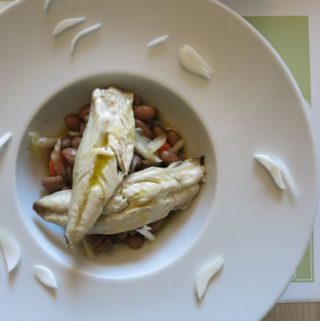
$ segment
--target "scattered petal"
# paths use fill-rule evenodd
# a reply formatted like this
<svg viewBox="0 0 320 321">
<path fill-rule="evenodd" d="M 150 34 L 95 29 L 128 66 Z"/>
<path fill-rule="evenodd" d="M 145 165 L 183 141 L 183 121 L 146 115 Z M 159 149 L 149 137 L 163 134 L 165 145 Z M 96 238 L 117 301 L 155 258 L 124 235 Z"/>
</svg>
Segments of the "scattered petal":
<svg viewBox="0 0 320 321">
<path fill-rule="evenodd" d="M 11 140 L 12 136 L 13 135 L 9 132 L 7 132 L 7 133 L 3 135 L 0 139 L 0 150 Z"/>
<path fill-rule="evenodd" d="M 147 225 L 146 225 L 141 228 L 135 230 L 142 235 L 147 239 L 152 242 L 155 241 L 156 237 L 150 232 L 151 229 L 152 228 Z"/>
<path fill-rule="evenodd" d="M 80 39 L 86 35 L 95 31 L 101 28 L 101 23 L 97 23 L 89 27 L 84 29 L 75 35 L 75 36 L 72 41 L 71 46 L 71 54 L 73 55 L 77 44 Z"/>
<path fill-rule="evenodd" d="M 68 29 L 69 29 L 78 25 L 86 20 L 86 17 L 77 17 L 75 18 L 70 18 L 63 20 L 56 25 L 53 31 L 53 36 L 55 37 L 59 35 Z"/>
<path fill-rule="evenodd" d="M 199 300 L 201 300 L 204 294 L 205 293 L 209 282 L 212 278 L 215 275 L 221 270 L 224 264 L 224 259 L 221 257 L 217 257 L 217 258 L 204 267 L 197 275 L 196 278 L 196 290 Z"/>
<path fill-rule="evenodd" d="M 47 11 L 49 7 L 50 3 L 51 5 L 52 0 L 44 0 L 44 11 Z"/>
<path fill-rule="evenodd" d="M 169 35 L 164 35 L 160 36 L 150 41 L 147 45 L 147 47 L 155 47 L 160 45 L 166 42 L 167 42 L 167 41 L 169 37 Z"/>
<path fill-rule="evenodd" d="M 7 232 L 3 230 L 0 230 L 0 245 L 2 249 L 3 254 L 7 269 L 8 273 L 9 273 L 16 268 L 15 267 L 19 264 L 21 254 L 20 253 L 20 248 L 17 242 L 12 236 L 12 235 Z"/>
<path fill-rule="evenodd" d="M 50 288 L 57 289 L 57 287 L 58 287 L 56 278 L 52 271 L 46 267 L 41 265 L 34 265 L 33 268 L 33 273 L 36 279 L 41 283 L 46 286 Z"/>
<path fill-rule="evenodd" d="M 254 154 L 254 158 L 259 162 L 268 170 L 274 181 L 280 190 L 284 190 L 288 188 L 292 195 L 296 196 L 300 194 L 299 193 L 291 174 L 285 164 L 279 159 L 275 157 L 267 155 L 261 154 Z"/>
<path fill-rule="evenodd" d="M 181 63 L 183 67 L 192 73 L 203 77 L 208 79 L 209 80 L 213 71 L 209 65 L 206 62 L 193 48 L 188 45 L 185 45 L 179 48 L 179 58 Z"/>
</svg>

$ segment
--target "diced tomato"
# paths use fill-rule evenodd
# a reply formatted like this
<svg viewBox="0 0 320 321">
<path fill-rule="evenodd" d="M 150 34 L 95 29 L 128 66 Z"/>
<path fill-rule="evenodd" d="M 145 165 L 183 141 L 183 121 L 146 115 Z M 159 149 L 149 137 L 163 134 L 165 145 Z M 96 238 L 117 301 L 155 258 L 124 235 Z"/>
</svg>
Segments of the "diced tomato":
<svg viewBox="0 0 320 321">
<path fill-rule="evenodd" d="M 168 151 L 171 147 L 168 143 L 164 143 L 159 149 L 158 152 L 161 153 L 164 151 Z"/>
<path fill-rule="evenodd" d="M 49 165 L 49 172 L 50 176 L 56 176 L 57 174 L 54 163 L 50 158 Z"/>
</svg>

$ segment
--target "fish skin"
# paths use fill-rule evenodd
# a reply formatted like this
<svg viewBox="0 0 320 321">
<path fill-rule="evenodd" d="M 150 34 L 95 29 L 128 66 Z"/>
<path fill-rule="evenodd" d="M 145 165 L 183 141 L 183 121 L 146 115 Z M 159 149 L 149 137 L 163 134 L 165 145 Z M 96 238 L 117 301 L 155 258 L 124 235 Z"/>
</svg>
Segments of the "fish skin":
<svg viewBox="0 0 320 321">
<path fill-rule="evenodd" d="M 200 164 L 198 160 L 190 159 L 185 161 L 171 164 L 168 168 L 151 167 L 127 176 L 105 207 L 102 214 L 95 224 L 88 232 L 88 234 L 114 234 L 135 229 L 163 218 L 168 215 L 170 211 L 181 209 L 185 209 L 190 204 L 199 191 L 201 183 L 204 177 L 204 169 Z M 44 197 L 35 203 L 34 208 L 43 210 L 39 214 L 46 220 L 61 225 L 65 227 L 68 208 L 69 205 L 67 200 L 69 191 L 61 191 Z M 55 194 L 59 193 L 61 200 L 59 204 L 59 211 L 53 206 L 48 206 L 50 197 L 52 198 L 54 204 L 58 203 Z M 44 209 L 46 204 L 47 210 Z"/>
<path fill-rule="evenodd" d="M 98 219 L 102 212 L 103 208 L 120 184 L 129 171 L 129 167 L 133 156 L 134 146 L 134 119 L 132 107 L 133 98 L 133 94 L 129 93 L 125 93 L 115 88 L 111 87 L 107 89 L 95 89 L 92 95 L 92 100 L 89 118 L 87 125 L 76 156 L 73 174 L 73 186 L 71 200 L 68 212 L 68 222 L 66 230 L 66 238 L 71 248 L 78 244 L 82 240 Z"/>
</svg>

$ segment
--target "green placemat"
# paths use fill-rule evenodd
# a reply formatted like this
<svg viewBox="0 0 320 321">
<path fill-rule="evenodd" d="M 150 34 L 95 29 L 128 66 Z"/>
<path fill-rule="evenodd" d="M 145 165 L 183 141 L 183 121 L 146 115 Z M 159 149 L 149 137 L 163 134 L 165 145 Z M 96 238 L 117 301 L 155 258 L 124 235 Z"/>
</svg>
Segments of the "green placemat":
<svg viewBox="0 0 320 321">
<path fill-rule="evenodd" d="M 309 57 L 309 24 L 308 17 L 302 16 L 250 16 L 244 18 L 258 30 L 271 44 L 277 51 L 290 69 L 298 84 L 306 100 L 311 104 L 310 64 Z M 296 271 L 293 281 L 296 282 L 313 282 L 314 280 L 313 236 L 312 237 L 304 257 Z"/>
</svg>

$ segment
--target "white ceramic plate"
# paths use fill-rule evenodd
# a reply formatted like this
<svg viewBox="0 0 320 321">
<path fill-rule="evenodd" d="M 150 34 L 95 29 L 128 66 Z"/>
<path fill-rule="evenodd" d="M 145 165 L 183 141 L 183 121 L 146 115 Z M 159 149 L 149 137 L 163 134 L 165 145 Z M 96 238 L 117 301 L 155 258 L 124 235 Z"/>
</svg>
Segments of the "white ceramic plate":
<svg viewBox="0 0 320 321">
<path fill-rule="evenodd" d="M 1 318 L 7 320 L 106 320 L 180 320 L 257 321 L 268 311 L 286 286 L 304 252 L 310 233 L 315 212 L 317 175 L 314 146 L 307 113 L 300 93 L 287 69 L 267 43 L 243 20 L 217 2 L 175 0 L 98 1 L 88 0 L 52 1 L 48 13 L 44 12 L 42 1 L 31 0 L 18 2 L 1 14 L 0 21 L 0 95 L 0 132 L 12 131 L 14 139 L 0 158 L 2 207 L 0 225 L 11 232 L 21 244 L 23 256 L 18 270 L 8 278 L 2 263 L 0 269 Z M 154 244 L 147 244 L 140 252 L 121 248 L 94 262 L 73 256 L 66 250 L 61 230 L 40 221 L 30 207 L 40 194 L 40 178 L 45 166 L 43 161 L 30 153 L 26 132 L 31 129 L 51 135 L 59 128 L 63 115 L 89 101 L 92 88 L 111 84 L 132 90 L 143 96 L 146 102 L 158 107 L 162 115 L 179 129 L 187 141 L 190 154 L 196 156 L 205 155 L 207 162 L 207 181 L 192 208 L 178 215 L 160 235 Z M 255 152 L 272 154 L 282 159 L 292 173 L 300 193 L 294 200 L 288 193 L 277 190 L 268 174 L 252 160 Z M 178 47 L 184 44 L 192 45 L 216 71 L 210 82 L 189 73 L 180 66 L 178 59 Z M 197 301 L 194 288 L 196 273 L 209 261 L 218 255 L 225 257 L 225 266 L 222 272 L 211 284 L 202 302 Z M 35 283 L 31 273 L 33 264 L 43 264 L 51 268 L 58 278 L 59 288 L 55 294 Z M 64 18 L 87 16 L 86 23 L 54 39 L 51 35 L 55 25 Z M 77 31 L 96 22 L 102 22 L 101 30 L 80 42 L 74 56 L 70 57 L 70 42 Z M 170 34 L 169 42 L 153 50 L 146 47 L 148 41 L 162 34 Z"/>
</svg>

